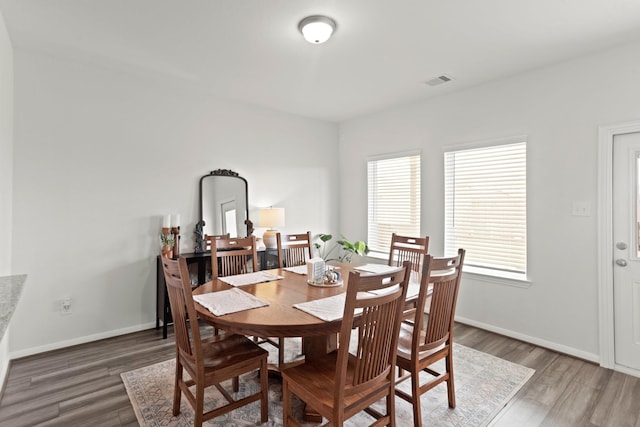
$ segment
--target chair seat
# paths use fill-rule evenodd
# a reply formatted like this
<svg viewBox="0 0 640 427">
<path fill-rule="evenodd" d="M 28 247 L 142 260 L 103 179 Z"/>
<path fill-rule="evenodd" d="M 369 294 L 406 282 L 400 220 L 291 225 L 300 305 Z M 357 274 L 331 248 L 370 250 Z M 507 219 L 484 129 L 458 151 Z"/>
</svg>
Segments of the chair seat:
<svg viewBox="0 0 640 427">
<path fill-rule="evenodd" d="M 407 364 L 411 362 L 412 344 L 414 329 L 414 324 L 410 324 L 403 322 L 400 327 L 399 339 L 398 340 L 397 363 L 400 367 L 401 364 Z M 419 355 L 420 360 L 428 358 L 438 353 L 446 347 L 444 343 L 441 345 L 429 350 L 420 352 Z M 419 335 L 422 342 L 424 342 L 425 330 L 420 330 Z"/>
<path fill-rule="evenodd" d="M 337 360 L 337 352 L 331 352 L 321 359 L 317 360 L 310 364 L 306 363 L 283 370 L 282 375 L 289 378 L 293 388 L 293 384 L 304 384 L 306 389 L 312 394 L 317 397 L 317 401 L 323 406 L 329 406 L 324 402 L 332 402 L 334 394 L 335 369 Z"/>
<path fill-rule="evenodd" d="M 334 351 L 319 360 L 315 360 L 310 364 L 306 363 L 283 370 L 282 375 L 288 378 L 290 390 L 294 392 L 301 390 L 296 386 L 303 386 L 306 396 L 313 396 L 313 400 L 307 401 L 310 406 L 321 414 L 329 414 L 332 410 L 336 387 L 335 378 L 337 359 L 338 352 Z M 379 400 L 381 396 L 388 387 L 388 383 L 382 381 L 378 387 L 370 388 L 359 393 L 347 394 L 344 398 L 343 403 L 346 419 L 359 411 L 358 406 L 367 401 L 369 405 Z M 355 357 L 350 355 L 347 364 L 347 370 L 345 384 L 352 384 L 355 368 Z"/>
<path fill-rule="evenodd" d="M 203 361 L 205 368 L 223 369 L 248 359 L 265 357 L 269 353 L 244 336 L 235 334 L 224 333 L 202 341 L 203 343 Z"/>
</svg>

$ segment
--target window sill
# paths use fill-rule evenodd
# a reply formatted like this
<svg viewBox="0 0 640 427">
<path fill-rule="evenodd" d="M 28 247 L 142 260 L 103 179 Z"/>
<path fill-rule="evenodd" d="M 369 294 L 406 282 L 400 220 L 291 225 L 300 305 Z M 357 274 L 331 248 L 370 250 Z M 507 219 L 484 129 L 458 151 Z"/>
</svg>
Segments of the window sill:
<svg viewBox="0 0 640 427">
<path fill-rule="evenodd" d="M 469 277 L 481 281 L 493 284 L 497 284 L 517 287 L 522 288 L 529 288 L 532 284 L 525 274 L 512 273 L 503 271 L 465 265 L 463 268 L 463 273 Z M 379 252 L 369 252 L 366 257 L 379 261 L 387 262 L 388 258 L 388 254 Z"/>
<path fill-rule="evenodd" d="M 388 259 L 389 254 L 388 253 L 376 252 L 370 251 L 366 256 L 366 257 L 378 260 L 381 260 L 385 262 L 386 263 Z"/>
<path fill-rule="evenodd" d="M 529 288 L 532 284 L 525 274 L 511 273 L 502 271 L 470 266 L 463 266 L 463 273 L 475 279 L 489 283 L 512 286 L 522 288 Z"/>
</svg>

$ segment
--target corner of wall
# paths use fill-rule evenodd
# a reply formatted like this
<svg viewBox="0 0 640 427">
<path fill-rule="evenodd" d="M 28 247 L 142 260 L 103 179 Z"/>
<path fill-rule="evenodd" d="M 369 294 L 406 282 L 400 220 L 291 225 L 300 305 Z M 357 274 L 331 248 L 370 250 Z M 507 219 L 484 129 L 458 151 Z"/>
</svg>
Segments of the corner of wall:
<svg viewBox="0 0 640 427">
<path fill-rule="evenodd" d="M 13 147 L 14 143 L 13 128 L 13 51 L 7 28 L 0 10 L 0 92 L 2 96 L 0 100 L 0 233 L 3 237 L 0 241 L 0 276 L 11 274 L 13 190 Z M 0 341 L 0 397 L 3 391 L 5 379 L 9 366 L 9 331 L 6 331 Z"/>
</svg>

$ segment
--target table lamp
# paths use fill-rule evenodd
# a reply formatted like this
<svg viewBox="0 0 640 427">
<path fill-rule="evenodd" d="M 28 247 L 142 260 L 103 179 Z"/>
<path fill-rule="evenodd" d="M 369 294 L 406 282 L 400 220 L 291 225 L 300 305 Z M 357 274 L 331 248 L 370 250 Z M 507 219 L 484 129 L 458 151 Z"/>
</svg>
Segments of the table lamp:
<svg viewBox="0 0 640 427">
<path fill-rule="evenodd" d="M 259 222 L 258 226 L 267 228 L 263 235 L 263 241 L 266 248 L 277 248 L 276 233 L 276 227 L 281 227 L 285 225 L 285 212 L 284 208 L 275 208 L 271 207 L 269 208 L 262 208 L 259 212 Z"/>
</svg>

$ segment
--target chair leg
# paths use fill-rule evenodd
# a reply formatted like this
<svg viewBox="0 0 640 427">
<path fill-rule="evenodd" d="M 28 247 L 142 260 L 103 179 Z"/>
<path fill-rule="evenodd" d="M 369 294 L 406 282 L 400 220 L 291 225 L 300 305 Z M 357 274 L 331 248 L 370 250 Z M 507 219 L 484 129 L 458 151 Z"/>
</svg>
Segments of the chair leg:
<svg viewBox="0 0 640 427">
<path fill-rule="evenodd" d="M 419 374 L 419 370 L 414 368 L 414 371 L 411 377 L 412 387 L 412 400 L 414 419 L 414 427 L 422 427 L 421 404 L 421 400 Z"/>
<path fill-rule="evenodd" d="M 261 365 L 260 371 L 261 387 L 261 422 L 264 423 L 268 421 L 268 374 L 267 361 L 268 360 L 264 359 Z"/>
<path fill-rule="evenodd" d="M 400 367 L 398 367 L 397 370 L 397 377 L 399 378 L 403 376 L 404 374 L 404 370 Z"/>
<path fill-rule="evenodd" d="M 182 394 L 180 386 L 180 382 L 182 381 L 183 369 L 181 364 L 176 359 L 176 368 L 174 384 L 174 392 L 173 405 L 172 412 L 175 417 L 180 413 L 181 393 Z"/>
<path fill-rule="evenodd" d="M 285 339 L 281 337 L 281 338 L 278 339 L 278 366 L 280 367 L 284 365 L 284 357 Z"/>
<path fill-rule="evenodd" d="M 232 379 L 232 389 L 234 392 L 238 392 L 239 390 L 239 377 L 237 376 Z"/>
<path fill-rule="evenodd" d="M 194 410 L 194 427 L 201 427 L 203 423 L 204 411 L 204 386 L 203 381 L 198 381 L 196 385 L 196 402 Z"/>
<path fill-rule="evenodd" d="M 288 381 L 283 378 L 282 389 L 282 394 L 283 416 L 283 427 L 289 427 L 289 417 L 291 413 L 291 398 L 290 393 L 288 387 Z"/>
<path fill-rule="evenodd" d="M 344 411 L 342 407 L 334 407 L 333 410 L 333 419 L 328 421 L 330 422 L 324 426 L 328 426 L 343 427 L 345 421 L 344 416 Z"/>
<path fill-rule="evenodd" d="M 391 427 L 395 427 L 396 423 L 395 406 L 395 388 L 392 377 L 391 385 L 386 400 L 387 411 L 387 415 L 390 417 L 390 421 L 389 426 Z"/>
<path fill-rule="evenodd" d="M 456 408 L 455 391 L 454 379 L 453 366 L 453 355 L 451 349 L 449 353 L 445 360 L 445 366 L 448 377 L 447 381 L 448 403 L 450 408 Z"/>
</svg>

